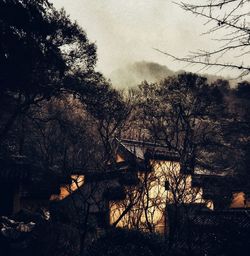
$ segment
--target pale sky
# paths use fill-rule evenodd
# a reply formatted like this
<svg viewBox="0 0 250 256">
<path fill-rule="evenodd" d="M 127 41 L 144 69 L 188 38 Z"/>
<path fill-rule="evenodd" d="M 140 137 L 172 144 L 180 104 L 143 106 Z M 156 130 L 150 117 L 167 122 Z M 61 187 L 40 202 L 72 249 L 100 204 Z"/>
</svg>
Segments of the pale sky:
<svg viewBox="0 0 250 256">
<path fill-rule="evenodd" d="M 170 0 L 50 0 L 56 8 L 64 7 L 66 11 L 70 16 L 72 20 L 76 20 L 86 32 L 91 42 L 95 42 L 97 46 L 98 61 L 97 70 L 102 72 L 108 77 L 111 72 L 130 63 L 143 60 L 151 62 L 156 62 L 160 64 L 165 65 L 170 69 L 175 70 L 183 69 L 195 72 L 199 71 L 200 67 L 186 67 L 186 64 L 174 62 L 164 55 L 152 49 L 157 48 L 163 51 L 167 51 L 173 54 L 183 57 L 191 51 L 199 49 L 211 49 L 216 43 L 210 40 L 213 36 L 199 36 L 207 29 L 204 25 L 205 21 L 188 14 Z M 207 73 L 214 73 L 210 69 Z"/>
</svg>

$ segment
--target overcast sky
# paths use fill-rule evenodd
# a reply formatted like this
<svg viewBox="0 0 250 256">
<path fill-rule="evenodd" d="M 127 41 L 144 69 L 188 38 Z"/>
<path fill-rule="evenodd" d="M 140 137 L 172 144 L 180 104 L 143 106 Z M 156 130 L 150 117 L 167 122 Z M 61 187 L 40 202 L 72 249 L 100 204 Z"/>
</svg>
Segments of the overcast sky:
<svg viewBox="0 0 250 256">
<path fill-rule="evenodd" d="M 176 5 L 170 0 L 51 0 L 56 8 L 64 7 L 66 11 L 70 16 L 72 20 L 76 20 L 84 29 L 87 33 L 89 39 L 97 45 L 98 60 L 97 69 L 104 73 L 108 77 L 111 72 L 129 63 L 143 60 L 162 64 L 173 70 L 177 70 L 184 69 L 196 72 L 201 67 L 187 67 L 182 63 L 175 62 L 153 49 L 156 48 L 182 57 L 190 51 L 200 49 L 211 49 L 215 43 L 209 39 L 213 36 L 199 36 L 206 29 L 204 25 L 205 22 L 185 12 Z M 211 70 L 206 73 L 214 73 Z"/>
</svg>

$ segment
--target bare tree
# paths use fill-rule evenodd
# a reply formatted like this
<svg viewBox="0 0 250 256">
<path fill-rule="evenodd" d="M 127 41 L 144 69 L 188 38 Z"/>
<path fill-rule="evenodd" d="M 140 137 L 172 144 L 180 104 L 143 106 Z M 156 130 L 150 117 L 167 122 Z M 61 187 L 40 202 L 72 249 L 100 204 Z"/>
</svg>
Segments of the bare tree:
<svg viewBox="0 0 250 256">
<path fill-rule="evenodd" d="M 151 160 L 153 171 L 140 177 L 143 185 L 143 189 L 140 193 L 139 199 L 133 206 L 121 224 L 148 230 L 152 232 L 158 230 L 160 226 L 164 226 L 167 221 L 163 219 L 166 214 L 166 206 L 171 205 L 175 207 L 175 214 L 177 217 L 179 211 L 185 210 L 189 216 L 188 205 L 207 204 L 211 202 L 202 198 L 202 189 L 199 187 L 192 187 L 192 175 L 197 171 L 201 172 L 205 169 L 214 172 L 220 171 L 232 167 L 232 162 L 228 161 L 221 161 L 222 154 L 229 151 L 223 137 L 222 123 L 226 120 L 224 101 L 219 89 L 216 85 L 209 85 L 204 77 L 201 77 L 194 74 L 182 74 L 178 76 L 171 77 L 160 83 L 150 84 L 143 82 L 139 87 L 135 102 L 135 114 L 140 120 L 131 124 L 138 125 L 145 130 L 144 135 L 140 137 L 147 141 L 151 141 L 155 145 Z M 163 151 L 161 154 L 161 160 L 154 159 L 160 147 Z M 128 201 L 121 203 L 120 207 L 124 209 Z M 178 227 L 177 218 L 174 227 Z M 171 237 L 175 236 L 173 229 L 172 230 Z"/>
<path fill-rule="evenodd" d="M 249 75 L 250 71 L 249 61 L 250 45 L 250 11 L 249 13 L 250 3 L 248 0 L 205 0 L 203 1 L 192 1 L 191 3 L 183 2 L 177 3 L 183 10 L 201 18 L 201 23 L 203 19 L 208 28 L 203 34 L 215 35 L 214 36 L 218 46 L 214 49 L 210 51 L 206 49 L 201 49 L 192 53 L 185 57 L 172 55 L 168 52 L 162 52 L 177 61 L 183 61 L 188 63 L 201 65 L 203 68 L 216 67 L 220 70 L 227 69 L 231 69 L 238 70 L 239 77 L 243 77 Z M 228 57 L 234 56 L 234 61 L 222 61 Z"/>
</svg>

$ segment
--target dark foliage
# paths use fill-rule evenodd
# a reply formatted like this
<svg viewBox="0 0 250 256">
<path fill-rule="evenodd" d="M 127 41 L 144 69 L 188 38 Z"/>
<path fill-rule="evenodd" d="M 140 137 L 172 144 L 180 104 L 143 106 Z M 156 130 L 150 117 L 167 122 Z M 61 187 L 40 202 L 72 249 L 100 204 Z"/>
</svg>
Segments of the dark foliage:
<svg viewBox="0 0 250 256">
<path fill-rule="evenodd" d="M 49 255 L 54 256 L 67 256 L 69 255 L 74 256 L 78 256 L 80 252 L 80 238 L 78 230 L 69 225 L 60 223 L 50 223 L 45 225 L 36 231 L 36 239 L 30 248 L 31 252 L 38 256 L 45 256 Z"/>
<path fill-rule="evenodd" d="M 72 22 L 63 10 L 58 11 L 46 0 L 0 0 L 0 149 L 2 174 L 6 179 L 2 191 L 7 190 L 9 176 L 21 176 L 29 178 L 29 185 L 24 184 L 23 190 L 33 196 L 34 202 L 42 194 L 44 200 L 49 200 L 51 194 L 59 193 L 60 184 L 70 184 L 69 177 L 76 172 L 86 175 L 86 181 L 90 180 L 100 182 L 108 169 L 116 169 L 114 142 L 116 136 L 120 137 L 125 121 L 130 113 L 132 104 L 127 104 L 119 92 L 113 89 L 103 76 L 94 70 L 97 57 L 95 44 L 90 43 L 85 33 L 76 23 Z M 250 82 L 241 82 L 235 89 L 231 89 L 227 81 L 219 80 L 210 85 L 205 77 L 189 73 L 184 73 L 166 79 L 159 83 L 151 84 L 144 82 L 139 87 L 133 107 L 132 115 L 136 124 L 134 131 L 138 134 L 143 130 L 142 137 L 167 146 L 170 152 L 176 152 L 183 174 L 193 174 L 195 167 L 215 172 L 233 173 L 233 183 L 219 183 L 219 195 L 225 193 L 228 197 L 220 198 L 220 206 L 228 206 L 231 200 L 232 184 L 238 189 L 248 195 L 250 190 L 249 180 L 250 142 L 250 117 L 249 113 L 250 101 Z M 22 234 L 25 241 L 29 242 L 25 253 L 1 236 L 0 249 L 12 255 L 63 256 L 77 256 L 84 250 L 86 233 L 91 229 L 98 231 L 97 225 L 107 229 L 108 209 L 98 212 L 89 217 L 89 202 L 86 198 L 86 194 L 81 194 L 80 205 L 87 205 L 86 212 L 74 205 L 71 216 L 66 209 L 51 209 L 51 221 L 46 223 L 42 221 L 30 234 Z M 118 229 L 109 231 L 90 246 L 85 256 L 148 256 L 158 256 L 168 254 L 164 241 L 156 235 L 130 230 Z M 221 221 L 216 229 L 202 237 L 200 242 L 210 246 L 208 252 L 212 255 L 235 255 L 239 249 L 249 242 L 249 231 L 237 227 L 237 223 Z M 13 167 L 14 173 L 6 162 L 13 155 L 27 159 L 29 164 L 34 163 L 28 174 L 19 167 Z M 104 189 L 104 197 L 109 200 L 120 200 L 125 198 L 124 187 Z M 126 177 L 117 177 L 123 186 L 135 185 L 139 183 L 137 177 L 126 173 Z M 21 215 L 17 216 L 18 221 L 31 221 L 28 217 Z M 185 235 L 189 243 L 192 233 L 195 242 L 196 236 L 189 230 Z M 129 166 L 137 172 L 143 166 Z M 14 187 L 19 187 L 20 178 L 16 178 Z M 129 119 L 128 126 L 134 128 Z M 89 198 L 93 195 L 90 189 Z M 20 238 L 18 245 L 23 244 Z M 32 221 L 39 222 L 35 217 Z"/>
<path fill-rule="evenodd" d="M 108 232 L 91 245 L 84 256 L 129 256 L 156 256 L 167 255 L 167 251 L 164 242 L 160 236 L 154 234 L 144 233 L 135 230 L 115 229 Z"/>
<path fill-rule="evenodd" d="M 62 85 L 62 79 L 68 71 L 79 68 L 85 72 L 89 69 L 92 69 L 96 61 L 95 46 L 89 43 L 85 33 L 76 23 L 72 23 L 66 15 L 64 11 L 57 12 L 47 0 L 32 1 L 15 1 L 9 0 L 0 2 L 1 46 L 1 94 L 5 92 L 21 93 L 25 95 L 41 95 L 50 96 L 56 89 L 60 89 Z"/>
<path fill-rule="evenodd" d="M 80 238 L 78 230 L 69 225 L 61 223 L 54 223 L 47 221 L 42 221 L 38 222 L 36 216 L 36 222 L 32 222 L 28 223 L 27 226 L 32 224 L 36 225 L 34 229 L 30 231 L 21 231 L 19 227 L 21 225 L 25 225 L 26 221 L 22 218 L 21 222 L 17 223 L 16 227 L 12 224 L 13 227 L 7 226 L 8 229 L 10 229 L 7 236 L 0 235 L 0 252 L 1 256 L 30 256 L 34 255 L 41 256 L 45 256 L 49 255 L 54 256 L 66 256 L 70 255 L 74 256 L 78 256 L 80 252 Z M 6 222 L 4 227 L 6 229 Z"/>
<path fill-rule="evenodd" d="M 93 74 L 96 58 L 95 45 L 89 42 L 84 31 L 75 23 L 71 22 L 63 10 L 58 12 L 47 0 L 31 1 L 19 1 L 9 0 L 7 1 L 0 1 L 0 36 L 1 40 L 0 49 L 0 100 L 1 104 L 0 117 L 1 124 L 0 135 L 0 140 L 3 141 L 18 117 L 22 116 L 33 105 L 45 99 L 48 100 L 51 96 L 59 94 L 62 90 L 77 91 L 84 92 L 84 84 L 93 84 L 94 79 Z M 79 79 L 81 86 L 76 83 Z"/>
</svg>

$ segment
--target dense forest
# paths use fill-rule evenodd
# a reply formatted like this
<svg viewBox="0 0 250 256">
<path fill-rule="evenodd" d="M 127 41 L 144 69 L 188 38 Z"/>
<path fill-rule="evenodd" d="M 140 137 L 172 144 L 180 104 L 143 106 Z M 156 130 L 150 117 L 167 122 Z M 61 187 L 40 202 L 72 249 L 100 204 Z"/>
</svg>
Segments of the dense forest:
<svg viewBox="0 0 250 256">
<path fill-rule="evenodd" d="M 28 176 L 31 181 L 27 186 L 34 199 L 45 193 L 47 200 L 53 194 L 60 194 L 60 185 L 67 183 L 72 174 L 95 176 L 117 170 L 116 156 L 117 140 L 126 139 L 137 141 L 145 141 L 158 145 L 163 145 L 170 151 L 177 155 L 183 173 L 194 173 L 195 169 L 205 170 L 213 175 L 230 176 L 230 183 L 227 178 L 221 185 L 221 191 L 227 190 L 234 186 L 241 189 L 246 197 L 250 190 L 250 174 L 248 166 L 250 159 L 250 81 L 242 80 L 232 87 L 227 79 L 219 79 L 212 82 L 202 75 L 184 72 L 159 78 L 159 82 L 142 81 L 135 87 L 125 90 L 115 89 L 109 80 L 95 70 L 97 60 L 96 45 L 90 42 L 84 30 L 69 18 L 64 10 L 57 11 L 47 0 L 28 1 L 24 0 L 0 0 L 0 7 L 0 132 L 1 194 L 0 199 L 5 198 L 15 183 L 7 182 L 15 176 L 15 182 L 21 180 L 21 168 L 18 174 L 12 174 L 12 166 L 25 165 L 29 170 Z M 6 209 L 0 210 L 1 214 L 26 224 L 31 220 L 37 224 L 35 231 L 26 238 L 21 237 L 25 242 L 19 247 L 9 241 L 11 235 L 7 234 L 8 219 L 1 218 L 1 232 L 8 235 L 1 235 L 0 250 L 1 255 L 120 255 L 176 255 L 168 245 L 167 238 L 154 235 L 148 223 L 148 233 L 118 229 L 114 231 L 112 226 L 107 228 L 107 234 L 92 245 L 91 249 L 85 250 L 89 245 L 86 233 L 88 229 L 96 227 L 78 222 L 77 216 L 73 220 L 68 213 L 54 203 L 47 203 L 38 217 L 38 207 L 26 209 L 19 213 L 9 213 Z M 214 251 L 202 255 L 232 255 L 227 250 L 227 254 L 218 254 Z M 221 238 L 220 243 L 229 247 L 227 238 Z M 224 204 L 228 204 L 232 197 L 223 197 Z M 51 214 L 48 221 L 42 216 L 46 213 Z"/>
</svg>

